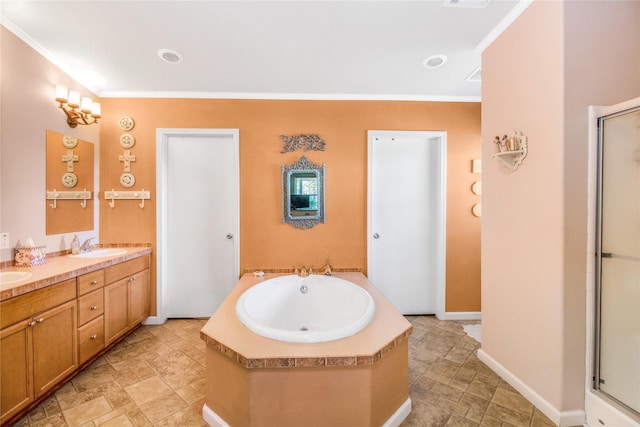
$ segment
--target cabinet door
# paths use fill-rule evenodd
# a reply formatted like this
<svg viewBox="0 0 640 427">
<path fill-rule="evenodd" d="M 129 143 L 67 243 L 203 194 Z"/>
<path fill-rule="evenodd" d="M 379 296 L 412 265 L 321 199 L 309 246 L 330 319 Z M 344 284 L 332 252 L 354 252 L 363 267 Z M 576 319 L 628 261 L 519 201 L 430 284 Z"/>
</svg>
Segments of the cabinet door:
<svg viewBox="0 0 640 427">
<path fill-rule="evenodd" d="M 76 301 L 74 300 L 34 316 L 36 323 L 31 330 L 33 343 L 33 369 L 35 393 L 36 398 L 58 383 L 75 370 L 77 366 L 77 324 Z"/>
<path fill-rule="evenodd" d="M 31 372 L 31 348 L 30 329 L 30 319 L 4 329 L 0 333 L 0 408 L 1 412 L 0 423 L 3 423 L 34 400 Z"/>
<path fill-rule="evenodd" d="M 150 274 L 148 269 L 132 276 L 130 279 L 129 289 L 130 317 L 130 326 L 132 327 L 144 320 L 149 315 L 150 309 L 150 292 L 149 288 L 150 284 Z"/>
<path fill-rule="evenodd" d="M 115 340 L 127 331 L 129 327 L 129 293 L 128 289 L 129 279 L 125 278 L 109 285 L 104 288 L 104 311 L 105 333 L 105 345 L 109 344 Z"/>
</svg>

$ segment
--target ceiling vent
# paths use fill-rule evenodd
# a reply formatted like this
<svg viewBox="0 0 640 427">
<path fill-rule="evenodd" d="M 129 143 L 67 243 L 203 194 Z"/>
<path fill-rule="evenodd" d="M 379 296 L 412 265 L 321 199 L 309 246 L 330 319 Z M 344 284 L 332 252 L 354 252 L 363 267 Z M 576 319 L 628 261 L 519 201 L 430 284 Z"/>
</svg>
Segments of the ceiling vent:
<svg viewBox="0 0 640 427">
<path fill-rule="evenodd" d="M 477 67 L 465 80 L 465 81 L 472 82 L 481 82 L 481 67 Z"/>
<path fill-rule="evenodd" d="M 491 0 L 444 0 L 443 7 L 467 8 L 485 8 L 489 4 Z"/>
</svg>

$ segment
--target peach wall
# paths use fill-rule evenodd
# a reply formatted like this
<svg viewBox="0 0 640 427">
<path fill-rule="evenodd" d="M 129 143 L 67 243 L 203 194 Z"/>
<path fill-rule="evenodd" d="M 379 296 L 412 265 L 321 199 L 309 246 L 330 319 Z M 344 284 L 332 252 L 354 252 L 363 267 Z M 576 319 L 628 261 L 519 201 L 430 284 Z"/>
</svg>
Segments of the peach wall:
<svg viewBox="0 0 640 427">
<path fill-rule="evenodd" d="M 73 233 L 46 236 L 46 129 L 52 130 L 88 141 L 99 145 L 99 125 L 72 129 L 66 123 L 66 116 L 58 109 L 54 99 L 55 84 L 62 84 L 88 97 L 92 94 L 4 27 L 0 25 L 0 100 L 0 231 L 10 233 L 10 247 L 15 247 L 19 242 L 24 244 L 26 237 L 32 237 L 36 244 L 46 244 L 48 252 L 68 249 Z M 79 234 L 80 238 L 98 235 L 97 210 L 93 229 Z M 13 259 L 13 249 L 0 251 L 0 262 Z"/>
<path fill-rule="evenodd" d="M 482 274 L 483 352 L 539 398 L 554 413 L 546 415 L 557 421 L 584 409 L 586 260 L 587 216 L 587 111 L 589 105 L 610 105 L 638 96 L 640 92 L 640 35 L 637 23 L 640 16 L 640 2 L 556 2 L 534 1 L 520 16 L 483 54 L 482 151 L 483 165 Z M 529 137 L 529 154 L 517 172 L 511 172 L 492 159 L 495 149 L 492 138 L 517 129 Z"/>
<path fill-rule="evenodd" d="M 356 101 L 229 100 L 221 99 L 102 99 L 103 122 L 101 128 L 101 191 L 121 188 L 118 181 L 123 168 L 117 157 L 123 152 L 118 142 L 123 131 L 118 127 L 118 119 L 124 115 L 134 118 L 136 125 L 130 133 L 137 139 L 132 151 L 138 159 L 131 168 L 136 177 L 136 189 L 152 189 L 152 201 L 143 211 L 133 203 L 121 203 L 115 210 L 101 204 L 101 237 L 104 242 L 155 242 L 155 142 L 157 128 L 239 128 L 240 138 L 241 271 L 247 268 L 290 268 L 295 265 L 320 266 L 329 258 L 335 267 L 356 267 L 366 271 L 366 234 L 367 130 L 447 130 L 448 153 L 447 254 L 447 311 L 480 311 L 479 221 L 469 210 L 479 200 L 470 191 L 471 184 L 480 177 L 471 173 L 471 159 L 479 157 L 479 103 Z M 281 223 L 281 163 L 293 163 L 304 153 L 314 164 L 326 163 L 326 223 L 309 230 L 301 230 Z M 326 141 L 326 151 L 281 153 L 282 145 L 279 135 L 291 135 L 300 133 L 317 133 Z"/>
</svg>

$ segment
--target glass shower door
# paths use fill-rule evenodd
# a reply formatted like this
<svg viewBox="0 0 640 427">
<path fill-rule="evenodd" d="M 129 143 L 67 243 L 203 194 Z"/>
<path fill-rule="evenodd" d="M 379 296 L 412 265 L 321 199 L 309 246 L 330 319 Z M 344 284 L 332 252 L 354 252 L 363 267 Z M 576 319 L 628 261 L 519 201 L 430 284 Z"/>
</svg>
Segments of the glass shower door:
<svg viewBox="0 0 640 427">
<path fill-rule="evenodd" d="M 640 417 L 640 107 L 599 118 L 599 175 L 597 263 L 598 316 L 594 388 L 620 404 L 634 415 Z"/>
</svg>

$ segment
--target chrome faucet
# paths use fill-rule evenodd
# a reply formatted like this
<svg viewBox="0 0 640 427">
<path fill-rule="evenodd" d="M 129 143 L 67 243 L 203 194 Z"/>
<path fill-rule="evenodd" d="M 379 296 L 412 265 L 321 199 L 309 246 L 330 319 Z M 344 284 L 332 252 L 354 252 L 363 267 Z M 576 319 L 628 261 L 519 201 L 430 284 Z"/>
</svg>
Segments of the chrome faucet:
<svg viewBox="0 0 640 427">
<path fill-rule="evenodd" d="M 90 237 L 83 242 L 79 248 L 81 253 L 90 251 L 92 248 L 90 244 L 91 240 L 95 239 L 92 237 Z"/>
</svg>

